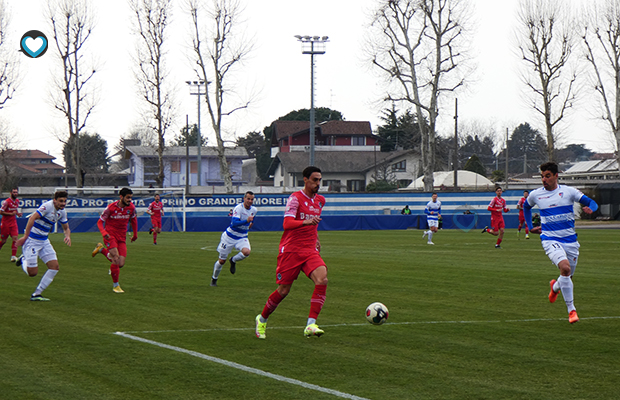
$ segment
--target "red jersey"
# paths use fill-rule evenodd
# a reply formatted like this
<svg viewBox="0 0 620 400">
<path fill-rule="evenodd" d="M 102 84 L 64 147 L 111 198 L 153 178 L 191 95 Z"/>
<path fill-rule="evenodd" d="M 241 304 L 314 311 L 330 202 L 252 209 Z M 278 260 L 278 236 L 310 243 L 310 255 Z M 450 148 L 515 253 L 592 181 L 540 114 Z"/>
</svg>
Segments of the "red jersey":
<svg viewBox="0 0 620 400">
<path fill-rule="evenodd" d="M 487 209 L 492 212 L 491 213 L 492 218 L 502 218 L 502 212 L 506 212 L 507 211 L 506 206 L 506 201 L 504 198 L 500 198 L 496 196 L 496 197 L 493 198 L 489 204 L 488 208 Z"/>
<path fill-rule="evenodd" d="M 153 201 L 148 207 L 147 209 L 152 212 L 151 218 L 152 217 L 161 218 L 162 214 L 163 207 L 164 207 L 162 202 L 160 200 L 159 202 Z"/>
<path fill-rule="evenodd" d="M 304 225 L 294 229 L 284 230 L 280 243 L 280 252 L 311 253 L 316 252 L 316 244 L 318 236 L 317 229 L 319 225 Z M 314 216 L 320 216 L 325 203 L 325 198 L 321 195 L 316 194 L 313 198 L 308 197 L 303 191 L 299 191 L 290 195 L 287 201 L 284 217 L 293 217 L 297 220 L 303 220 L 312 218 Z"/>
<path fill-rule="evenodd" d="M 7 212 L 17 212 L 19 205 L 19 199 L 14 200 L 10 197 L 3 201 L 0 210 Z M 0 224 L 4 226 L 15 225 L 17 224 L 16 215 L 2 215 L 2 218 Z"/>
<path fill-rule="evenodd" d="M 100 220 L 104 222 L 105 229 L 110 235 L 124 239 L 127 233 L 127 226 L 129 221 L 137 218 L 136 210 L 134 204 L 132 203 L 125 207 L 119 207 L 119 200 L 108 205 L 100 217 Z"/>
<path fill-rule="evenodd" d="M 523 213 L 523 206 L 527 198 L 523 197 L 518 201 L 517 207 L 519 210 L 519 215 L 521 216 L 525 215 Z"/>
</svg>

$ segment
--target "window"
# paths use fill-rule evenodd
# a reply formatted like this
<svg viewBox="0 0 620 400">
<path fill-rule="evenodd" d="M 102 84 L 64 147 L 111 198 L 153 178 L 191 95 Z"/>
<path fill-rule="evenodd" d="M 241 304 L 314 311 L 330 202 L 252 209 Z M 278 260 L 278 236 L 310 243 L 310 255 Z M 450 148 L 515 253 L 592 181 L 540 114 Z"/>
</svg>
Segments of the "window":
<svg viewBox="0 0 620 400">
<path fill-rule="evenodd" d="M 396 163 L 392 165 L 392 171 L 395 172 L 406 172 L 406 160 L 402 160 L 402 161 Z"/>
<path fill-rule="evenodd" d="M 367 139 L 363 136 L 353 136 L 352 139 L 352 145 L 357 146 L 364 146 L 365 144 L 365 139 Z"/>
<path fill-rule="evenodd" d="M 323 180 L 322 182 L 322 186 L 327 187 L 328 192 L 329 191 L 340 191 L 341 185 L 341 184 L 340 180 Z"/>
<path fill-rule="evenodd" d="M 190 173 L 197 173 L 198 169 L 198 165 L 197 161 L 190 161 Z"/>
<path fill-rule="evenodd" d="M 173 173 L 177 173 L 181 172 L 181 163 L 178 159 L 177 161 L 171 161 L 170 166 L 171 164 L 171 172 Z"/>
<path fill-rule="evenodd" d="M 365 190 L 365 181 L 363 180 L 347 180 L 347 190 L 352 192 Z"/>
</svg>

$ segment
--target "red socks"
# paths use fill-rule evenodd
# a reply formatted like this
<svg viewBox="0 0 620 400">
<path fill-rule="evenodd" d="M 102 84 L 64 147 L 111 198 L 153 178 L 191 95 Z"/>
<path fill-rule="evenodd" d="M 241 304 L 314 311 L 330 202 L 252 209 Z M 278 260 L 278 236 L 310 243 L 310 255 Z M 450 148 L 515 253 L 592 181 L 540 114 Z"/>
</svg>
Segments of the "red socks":
<svg viewBox="0 0 620 400">
<path fill-rule="evenodd" d="M 110 268 L 112 278 L 114 283 L 118 283 L 119 280 L 120 270 L 119 266 L 115 264 L 112 264 Z"/>
<path fill-rule="evenodd" d="M 326 289 L 327 285 L 315 285 L 315 288 L 311 298 L 311 305 L 310 309 L 309 318 L 316 319 L 321 311 L 325 301 L 326 295 Z"/>
<path fill-rule="evenodd" d="M 280 303 L 284 298 L 276 289 L 269 297 L 261 314 L 266 320 L 270 315 L 272 313 L 273 313 Z"/>
</svg>

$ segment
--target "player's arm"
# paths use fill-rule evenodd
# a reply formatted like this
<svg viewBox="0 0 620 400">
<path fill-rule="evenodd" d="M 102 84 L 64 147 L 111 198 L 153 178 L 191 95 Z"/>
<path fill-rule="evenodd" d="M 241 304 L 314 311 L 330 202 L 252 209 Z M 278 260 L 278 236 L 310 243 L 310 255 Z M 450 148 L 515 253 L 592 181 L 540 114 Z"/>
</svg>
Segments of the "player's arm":
<svg viewBox="0 0 620 400">
<path fill-rule="evenodd" d="M 24 232 L 24 235 L 15 242 L 18 247 L 22 246 L 26 239 L 27 239 L 36 220 L 41 218 L 41 216 L 37 209 L 37 211 L 32 214 L 29 218 Z"/>
<path fill-rule="evenodd" d="M 68 222 L 64 222 L 66 223 L 61 223 L 64 233 L 64 241 L 70 248 L 71 244 L 71 240 L 70 235 L 71 233 Z"/>
<path fill-rule="evenodd" d="M 0 209 L 0 215 L 7 216 L 13 216 L 17 214 L 17 211 L 13 212 L 10 212 L 6 210 L 6 208 L 8 205 L 6 201 L 5 200 L 2 204 L 2 206 Z"/>
<path fill-rule="evenodd" d="M 523 204 L 523 214 L 529 230 L 532 231 L 533 227 L 532 222 L 532 216 L 531 212 L 532 206 L 527 199 Z M 541 233 L 539 232 L 532 232 L 535 233 Z"/>
<path fill-rule="evenodd" d="M 579 203 L 583 206 L 582 210 L 588 214 L 590 214 L 594 212 L 598 209 L 598 204 L 587 196 L 583 195 L 579 200 Z"/>
<path fill-rule="evenodd" d="M 138 237 L 138 229 L 137 216 L 134 212 L 134 214 L 130 219 L 130 223 L 132 228 L 133 234 L 131 241 L 132 242 L 136 241 Z"/>
<path fill-rule="evenodd" d="M 430 215 L 432 214 L 432 211 L 429 210 L 428 206 L 427 206 L 424 211 L 425 214 Z"/>
<path fill-rule="evenodd" d="M 97 225 L 99 230 L 101 234 L 104 239 L 108 239 L 109 238 L 109 234 L 105 229 L 105 221 L 101 218 L 103 218 L 103 214 L 102 217 L 98 220 Z"/>
</svg>

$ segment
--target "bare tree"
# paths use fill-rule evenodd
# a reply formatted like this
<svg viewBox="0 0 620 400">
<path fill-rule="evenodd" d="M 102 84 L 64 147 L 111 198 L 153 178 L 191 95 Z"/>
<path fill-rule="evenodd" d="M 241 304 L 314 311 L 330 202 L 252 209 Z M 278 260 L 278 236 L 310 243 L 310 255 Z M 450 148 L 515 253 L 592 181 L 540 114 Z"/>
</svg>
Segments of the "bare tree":
<svg viewBox="0 0 620 400">
<path fill-rule="evenodd" d="M 165 175 L 164 171 L 163 154 L 165 147 L 165 135 L 173 120 L 173 110 L 172 89 L 168 82 L 168 72 L 165 61 L 166 57 L 167 33 L 169 29 L 172 6 L 172 0 L 130 0 L 130 5 L 134 15 L 134 29 L 138 37 L 136 56 L 136 62 L 138 66 L 137 79 L 142 97 L 148 106 L 147 125 L 157 134 L 158 174 L 156 180 L 159 187 L 163 187 Z"/>
<path fill-rule="evenodd" d="M 601 116 L 609 125 L 615 141 L 616 157 L 620 166 L 620 0 L 605 0 L 602 10 L 597 8 L 597 3 L 593 2 L 586 21 L 582 38 L 586 48 L 586 58 L 594 73 L 592 77 L 592 87 L 599 96 L 599 109 Z"/>
<path fill-rule="evenodd" d="M 91 80 L 96 72 L 92 62 L 85 59 L 86 49 L 86 44 L 92 32 L 94 22 L 89 0 L 48 0 L 48 12 L 47 16 L 53 35 L 53 40 L 58 53 L 60 75 L 54 78 L 55 89 L 52 93 L 52 106 L 61 113 L 66 120 L 68 135 L 61 135 L 60 139 L 64 144 L 72 143 L 70 150 L 72 162 L 76 167 L 76 187 L 83 187 L 83 172 L 80 153 L 79 136 L 85 128 L 87 121 L 95 106 L 94 90 Z"/>
<path fill-rule="evenodd" d="M 18 136 L 10 128 L 4 119 L 0 118 L 0 190 L 8 190 L 15 186 L 19 182 L 19 177 L 16 173 L 16 169 L 11 159 L 11 156 L 16 146 L 15 146 L 18 140 Z"/>
<path fill-rule="evenodd" d="M 11 51 L 12 49 L 8 49 L 7 37 L 9 18 L 8 9 L 4 0 L 0 0 L 0 110 L 4 107 L 5 103 L 12 98 L 17 82 L 17 61 Z"/>
<path fill-rule="evenodd" d="M 421 135 L 421 151 L 425 190 L 432 191 L 435 160 L 436 130 L 436 123 L 439 112 L 441 93 L 453 91 L 464 84 L 464 70 L 460 67 L 466 59 L 464 51 L 466 47 L 464 25 L 468 18 L 468 3 L 460 0 L 382 0 L 375 14 L 371 25 L 370 52 L 372 63 L 387 76 L 391 85 L 386 100 L 393 101 L 402 101 L 414 106 Z"/>
<path fill-rule="evenodd" d="M 188 4 L 193 24 L 193 32 L 192 43 L 197 76 L 206 83 L 206 89 L 205 100 L 216 139 L 218 156 L 221 175 L 224 179 L 225 186 L 228 193 L 232 193 L 233 189 L 230 169 L 226 159 L 223 135 L 223 118 L 229 116 L 238 110 L 248 108 L 250 101 L 233 101 L 234 89 L 229 80 L 234 71 L 245 59 L 252 47 L 251 41 L 245 40 L 239 33 L 240 19 L 242 11 L 238 0 L 210 0 L 210 7 L 205 6 L 203 1 L 197 0 L 189 0 Z M 225 107 L 230 99 L 234 104 Z"/>
<path fill-rule="evenodd" d="M 523 76 L 524 83 L 533 91 L 532 106 L 544 119 L 546 131 L 547 151 L 547 156 L 550 161 L 555 160 L 555 149 L 558 136 L 554 129 L 572 106 L 576 96 L 576 70 L 571 68 L 570 60 L 575 45 L 574 24 L 568 13 L 568 8 L 562 0 L 521 0 L 518 18 L 520 26 L 518 33 L 518 47 L 523 60 L 527 66 L 527 71 Z"/>
</svg>

